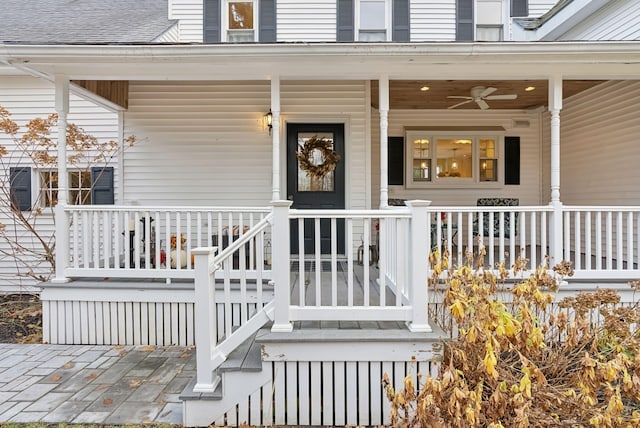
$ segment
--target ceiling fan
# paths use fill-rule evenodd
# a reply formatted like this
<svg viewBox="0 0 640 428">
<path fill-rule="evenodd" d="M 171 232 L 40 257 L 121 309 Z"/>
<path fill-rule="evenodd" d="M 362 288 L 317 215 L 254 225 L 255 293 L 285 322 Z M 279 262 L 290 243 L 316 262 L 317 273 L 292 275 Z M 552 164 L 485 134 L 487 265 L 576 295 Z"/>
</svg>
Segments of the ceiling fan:
<svg viewBox="0 0 640 428">
<path fill-rule="evenodd" d="M 471 88 L 470 96 L 449 96 L 446 98 L 455 99 L 466 99 L 463 101 L 447 108 L 452 109 L 471 102 L 475 102 L 483 110 L 489 109 L 489 106 L 485 100 L 512 100 L 517 98 L 517 94 L 490 95 L 498 89 L 493 87 L 487 87 L 478 86 Z"/>
</svg>

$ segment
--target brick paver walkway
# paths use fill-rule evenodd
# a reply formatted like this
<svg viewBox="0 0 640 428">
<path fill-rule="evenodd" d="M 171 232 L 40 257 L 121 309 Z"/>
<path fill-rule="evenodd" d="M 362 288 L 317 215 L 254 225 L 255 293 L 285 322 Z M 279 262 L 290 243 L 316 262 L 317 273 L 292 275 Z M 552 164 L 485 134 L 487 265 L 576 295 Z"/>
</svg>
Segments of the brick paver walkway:
<svg viewBox="0 0 640 428">
<path fill-rule="evenodd" d="M 167 347 L 129 346 L 123 347 L 86 345 L 0 344 L 0 422 L 23 422 L 120 424 L 154 422 L 182 424 L 182 404 L 178 397 L 187 383 L 195 374 L 195 350 L 183 347 Z"/>
</svg>

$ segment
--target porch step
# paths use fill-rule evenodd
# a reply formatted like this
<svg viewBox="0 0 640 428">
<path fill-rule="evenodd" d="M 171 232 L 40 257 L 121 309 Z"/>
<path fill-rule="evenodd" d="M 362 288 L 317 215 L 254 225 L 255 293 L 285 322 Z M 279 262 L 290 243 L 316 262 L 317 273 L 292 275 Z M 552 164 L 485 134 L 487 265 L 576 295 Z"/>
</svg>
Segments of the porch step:
<svg viewBox="0 0 640 428">
<path fill-rule="evenodd" d="M 220 373 L 234 371 L 248 371 L 253 372 L 262 370 L 262 365 L 260 351 L 260 345 L 254 341 L 256 336 L 255 334 L 248 339 L 232 352 L 228 356 L 225 362 L 218 369 Z"/>
<path fill-rule="evenodd" d="M 219 382 L 216 388 L 213 393 L 194 392 L 193 390 L 196 384 L 196 377 L 193 377 L 188 383 L 179 396 L 180 401 L 187 401 L 202 400 L 206 401 L 213 400 L 221 400 L 223 396 L 222 386 L 222 382 Z"/>
<path fill-rule="evenodd" d="M 261 348 L 260 344 L 255 341 L 256 333 L 237 348 L 229 354 L 227 358 L 216 371 L 220 377 L 220 381 L 213 393 L 204 393 L 192 392 L 197 380 L 195 377 L 188 383 L 179 397 L 182 401 L 203 400 L 221 400 L 223 397 L 223 389 L 226 387 L 225 382 L 225 373 L 236 372 L 260 372 L 262 369 Z"/>
</svg>

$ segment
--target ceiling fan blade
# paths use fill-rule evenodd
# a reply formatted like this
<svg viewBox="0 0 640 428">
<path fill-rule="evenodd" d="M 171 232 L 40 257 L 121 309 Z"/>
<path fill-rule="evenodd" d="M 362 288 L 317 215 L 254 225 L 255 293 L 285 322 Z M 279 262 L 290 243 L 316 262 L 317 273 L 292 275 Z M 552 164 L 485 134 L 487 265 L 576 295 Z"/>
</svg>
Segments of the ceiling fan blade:
<svg viewBox="0 0 640 428">
<path fill-rule="evenodd" d="M 483 98 L 491 94 L 497 90 L 497 88 L 492 87 L 488 87 L 479 95 L 482 99 Z"/>
<path fill-rule="evenodd" d="M 476 102 L 480 108 L 480 109 L 484 110 L 489 109 L 489 105 L 482 99 L 477 99 Z"/>
<path fill-rule="evenodd" d="M 474 98 L 467 96 L 447 96 L 447 98 L 454 99 L 467 99 L 471 100 Z"/>
<path fill-rule="evenodd" d="M 517 94 L 505 94 L 503 95 L 493 95 L 485 97 L 486 100 L 512 100 L 517 98 Z"/>
<path fill-rule="evenodd" d="M 473 101 L 474 100 L 470 99 L 456 104 L 449 107 L 447 108 L 449 109 L 453 109 L 459 106 L 469 103 Z"/>
</svg>

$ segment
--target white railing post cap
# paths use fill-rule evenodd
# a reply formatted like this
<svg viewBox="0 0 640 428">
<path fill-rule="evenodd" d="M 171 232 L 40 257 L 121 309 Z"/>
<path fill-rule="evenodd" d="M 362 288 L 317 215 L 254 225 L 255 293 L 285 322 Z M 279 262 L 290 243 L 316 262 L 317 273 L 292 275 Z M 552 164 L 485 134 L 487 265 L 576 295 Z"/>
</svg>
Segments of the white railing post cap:
<svg viewBox="0 0 640 428">
<path fill-rule="evenodd" d="M 289 207 L 292 205 L 293 201 L 285 200 L 275 200 L 270 202 L 273 207 Z"/>
<path fill-rule="evenodd" d="M 197 256 L 198 255 L 207 255 L 215 253 L 217 251 L 217 247 L 198 247 L 191 250 L 191 253 Z"/>
<path fill-rule="evenodd" d="M 430 200 L 407 200 L 409 201 L 405 201 L 405 204 L 411 208 L 416 207 L 414 208 L 423 207 L 427 207 L 431 205 L 432 201 Z"/>
</svg>

